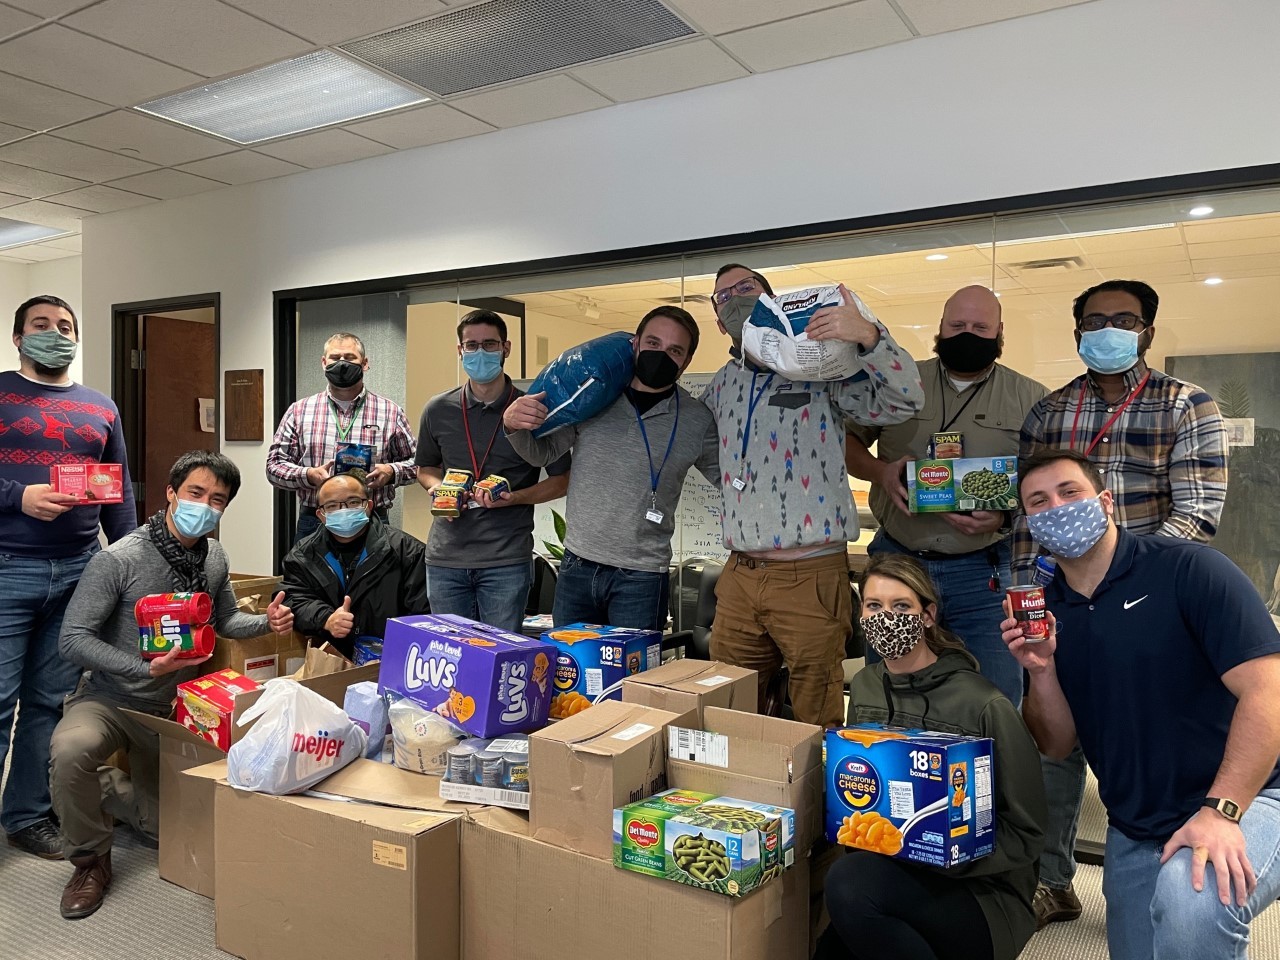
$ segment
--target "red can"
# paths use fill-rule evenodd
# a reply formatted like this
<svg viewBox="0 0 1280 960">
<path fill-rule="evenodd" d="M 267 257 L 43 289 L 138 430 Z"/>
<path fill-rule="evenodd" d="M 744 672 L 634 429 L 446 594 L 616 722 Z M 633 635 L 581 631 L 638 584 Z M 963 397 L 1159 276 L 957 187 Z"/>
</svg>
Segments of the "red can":
<svg viewBox="0 0 1280 960">
<path fill-rule="evenodd" d="M 212 616 L 213 604 L 211 596 L 203 592 L 185 592 L 148 595 L 139 599 L 135 605 L 135 618 L 138 626 L 146 626 L 166 615 L 177 621 L 192 625 L 201 625 L 207 623 Z"/>
<path fill-rule="evenodd" d="M 1046 616 L 1046 606 L 1043 588 L 1037 585 L 1010 587 L 1007 591 L 1014 617 L 1022 627 L 1024 641 L 1028 643 L 1039 643 L 1048 638 L 1048 622 Z"/>
</svg>

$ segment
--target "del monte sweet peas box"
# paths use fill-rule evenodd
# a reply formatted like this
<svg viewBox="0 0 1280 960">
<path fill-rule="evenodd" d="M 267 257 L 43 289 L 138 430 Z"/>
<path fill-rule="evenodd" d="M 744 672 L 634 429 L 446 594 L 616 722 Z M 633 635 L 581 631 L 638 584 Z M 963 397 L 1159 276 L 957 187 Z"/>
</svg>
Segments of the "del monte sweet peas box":
<svg viewBox="0 0 1280 960">
<path fill-rule="evenodd" d="M 959 512 L 978 510 L 1005 511 L 1017 509 L 1018 462 L 1016 457 L 990 457 L 984 458 L 936 459 L 910 461 L 905 465 L 909 508 L 912 513 Z"/>
<path fill-rule="evenodd" d="M 555 648 L 535 639 L 508 633 L 484 624 L 451 615 L 414 615 L 387 620 L 379 677 L 379 687 L 398 694 L 442 715 L 472 736 L 491 738 L 505 733 L 533 731 L 546 725 L 552 696 L 551 675 L 556 656 Z"/>
</svg>

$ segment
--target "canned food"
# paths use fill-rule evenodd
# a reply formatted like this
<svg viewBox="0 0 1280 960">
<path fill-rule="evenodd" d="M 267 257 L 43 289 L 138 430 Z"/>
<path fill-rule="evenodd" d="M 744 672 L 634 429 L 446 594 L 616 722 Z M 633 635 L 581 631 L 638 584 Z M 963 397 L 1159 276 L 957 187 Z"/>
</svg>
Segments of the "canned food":
<svg viewBox="0 0 1280 960">
<path fill-rule="evenodd" d="M 443 485 L 454 486 L 460 487 L 464 490 L 470 490 L 475 479 L 474 474 L 470 471 L 462 469 L 449 469 L 445 471 L 442 482 Z"/>
<path fill-rule="evenodd" d="M 216 641 L 215 629 L 206 624 L 212 614 L 212 601 L 209 594 L 200 592 L 147 595 L 141 598 L 135 603 L 135 619 L 139 632 L 139 649 L 145 659 L 154 659 L 167 655 L 176 648 L 178 659 L 196 659 L 212 654 Z"/>
<path fill-rule="evenodd" d="M 1024 641 L 1028 643 L 1039 643 L 1048 638 L 1048 625 L 1043 587 L 1036 585 L 1010 587 L 1007 591 L 1014 618 L 1018 621 L 1022 629 Z"/>
<path fill-rule="evenodd" d="M 504 761 L 503 787 L 509 790 L 525 792 L 529 792 L 529 766 L 527 753 L 507 753 L 503 755 Z"/>
<path fill-rule="evenodd" d="M 964 457 L 963 434 L 958 432 L 933 433 L 930 444 L 931 454 L 930 459 L 959 459 Z"/>
<path fill-rule="evenodd" d="M 196 625 L 207 623 L 212 616 L 213 606 L 211 595 L 205 592 L 184 592 L 180 593 L 153 594 L 141 597 L 135 604 L 135 619 L 140 626 L 166 615 L 186 623 Z"/>
<path fill-rule="evenodd" d="M 466 491 L 464 487 L 458 485 L 442 484 L 436 488 L 430 513 L 436 516 L 456 517 L 460 515 L 462 504 Z"/>
<path fill-rule="evenodd" d="M 483 742 L 462 742 L 446 750 L 446 765 L 444 779 L 449 782 L 456 783 L 469 783 L 473 781 L 472 766 L 474 757 L 481 749 Z"/>
<path fill-rule="evenodd" d="M 472 770 L 473 780 L 476 785 L 483 787 L 502 788 L 505 772 L 505 756 L 501 753 L 485 749 L 474 754 L 472 761 Z"/>
<path fill-rule="evenodd" d="M 507 479 L 495 474 L 478 481 L 474 484 L 474 490 L 486 490 L 491 499 L 497 500 L 504 494 L 510 493 L 510 485 Z"/>
</svg>

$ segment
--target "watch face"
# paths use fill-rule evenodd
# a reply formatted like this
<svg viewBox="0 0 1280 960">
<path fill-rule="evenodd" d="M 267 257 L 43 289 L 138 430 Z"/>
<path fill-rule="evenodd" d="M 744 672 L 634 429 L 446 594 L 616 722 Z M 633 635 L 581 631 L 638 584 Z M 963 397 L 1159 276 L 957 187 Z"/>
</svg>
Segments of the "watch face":
<svg viewBox="0 0 1280 960">
<path fill-rule="evenodd" d="M 1238 820 L 1241 815 L 1239 806 L 1235 802 L 1225 798 L 1221 803 L 1221 811 L 1224 815 L 1233 820 Z"/>
</svg>

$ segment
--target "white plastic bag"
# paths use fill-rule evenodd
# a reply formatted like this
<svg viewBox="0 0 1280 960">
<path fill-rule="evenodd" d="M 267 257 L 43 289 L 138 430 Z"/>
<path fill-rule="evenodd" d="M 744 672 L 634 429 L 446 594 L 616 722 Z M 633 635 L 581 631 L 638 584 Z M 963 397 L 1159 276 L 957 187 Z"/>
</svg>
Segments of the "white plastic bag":
<svg viewBox="0 0 1280 960">
<path fill-rule="evenodd" d="M 445 771 L 448 749 L 456 745 L 467 734 L 443 717 L 407 699 L 400 699 L 390 705 L 389 714 L 393 741 L 395 766 L 417 773 L 440 775 Z"/>
<path fill-rule="evenodd" d="M 846 379 L 863 371 L 858 344 L 835 340 L 809 340 L 806 330 L 813 313 L 825 307 L 838 306 L 844 303 L 838 284 L 802 289 L 779 294 L 772 298 L 763 293 L 743 328 L 743 348 L 753 361 L 791 380 L 837 381 Z M 874 323 L 874 315 L 854 293 L 854 302 L 864 319 Z"/>
<path fill-rule="evenodd" d="M 258 723 L 228 751 L 228 782 L 233 786 L 252 791 L 278 795 L 303 792 L 364 754 L 367 743 L 366 735 L 339 707 L 313 691 L 290 679 L 275 679 L 267 683 L 259 700 L 241 716 L 240 726 L 258 717 Z"/>
</svg>

